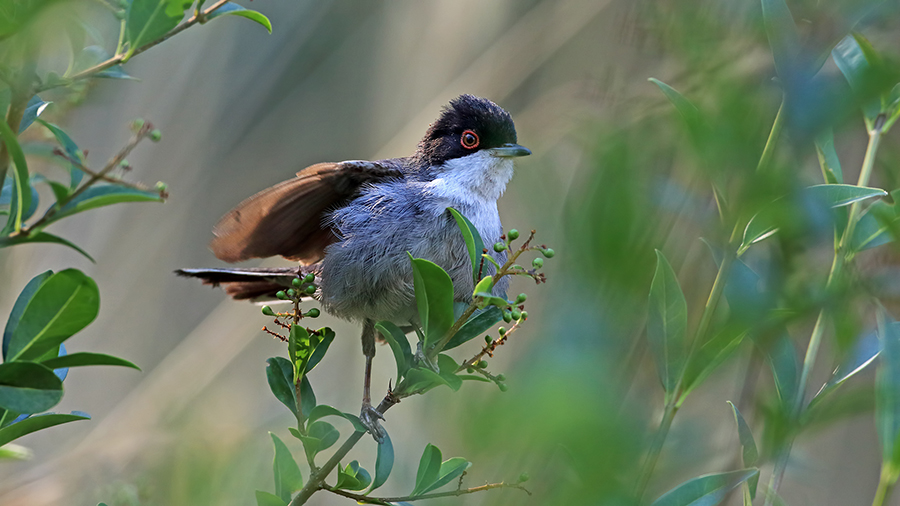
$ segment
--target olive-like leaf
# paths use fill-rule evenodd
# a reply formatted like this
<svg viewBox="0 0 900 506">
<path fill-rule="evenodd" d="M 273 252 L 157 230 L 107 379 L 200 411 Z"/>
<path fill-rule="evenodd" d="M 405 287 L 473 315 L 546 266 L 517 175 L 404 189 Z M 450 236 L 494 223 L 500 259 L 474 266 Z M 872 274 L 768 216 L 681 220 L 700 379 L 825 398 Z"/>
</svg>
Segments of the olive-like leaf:
<svg viewBox="0 0 900 506">
<path fill-rule="evenodd" d="M 34 121 L 52 102 L 43 101 L 38 95 L 34 95 L 27 104 L 19 127 L 18 132 L 20 134 L 31 125 Z"/>
<path fill-rule="evenodd" d="M 410 255 L 413 272 L 415 294 L 421 326 L 425 333 L 425 346 L 435 343 L 441 339 L 454 323 L 453 312 L 453 303 L 454 291 L 451 278 L 442 268 L 430 261 L 418 258 L 414 258 Z"/>
<path fill-rule="evenodd" d="M 358 490 L 362 490 L 369 486 L 371 482 L 371 477 L 367 471 L 359 465 L 358 461 L 353 460 L 344 469 L 338 464 L 338 477 L 336 485 L 337 489 Z"/>
<path fill-rule="evenodd" d="M 313 370 L 324 357 L 335 337 L 334 331 L 331 328 L 325 327 L 318 330 L 319 338 L 320 339 L 313 352 L 306 366 L 306 374 Z"/>
<path fill-rule="evenodd" d="M 276 495 L 267 492 L 261 491 L 256 491 L 255 495 L 257 503 L 257 506 L 287 506 L 287 502 L 282 499 Z"/>
<path fill-rule="evenodd" d="M 816 403 L 839 387 L 850 378 L 866 368 L 869 364 L 873 363 L 881 352 L 881 343 L 877 332 L 868 332 L 857 339 L 844 361 L 834 370 L 831 377 L 814 396 L 810 404 L 810 409 Z"/>
<path fill-rule="evenodd" d="M 794 345 L 784 330 L 775 340 L 767 351 L 767 357 L 773 371 L 776 388 L 779 397 L 785 406 L 792 406 L 796 397 L 799 379 L 798 356 Z"/>
<path fill-rule="evenodd" d="M 0 429 L 0 447 L 22 436 L 53 426 L 75 421 L 90 419 L 90 416 L 83 413 L 73 413 L 71 414 L 44 414 L 30 417 L 21 421 L 16 422 Z"/>
<path fill-rule="evenodd" d="M 25 309 L 38 289 L 53 273 L 53 271 L 46 271 L 31 279 L 26 285 L 20 293 L 12 309 L 4 331 L 2 343 L 2 353 L 4 361 L 8 361 L 8 351 L 13 332 L 17 328 Z"/>
<path fill-rule="evenodd" d="M 461 345 L 481 335 L 503 319 L 503 311 L 499 308 L 495 306 L 491 306 L 477 311 L 459 329 L 443 348 L 444 351 L 452 349 Z"/>
<path fill-rule="evenodd" d="M 441 467 L 442 459 L 441 451 L 434 445 L 428 444 L 425 448 L 421 457 L 417 470 L 415 486 L 410 495 L 412 496 L 421 495 L 438 479 Z"/>
<path fill-rule="evenodd" d="M 881 189 L 842 184 L 825 184 L 810 186 L 804 190 L 815 199 L 833 208 L 845 206 L 861 201 L 876 197 L 886 196 L 887 192 Z"/>
<path fill-rule="evenodd" d="M 397 376 L 396 381 L 399 382 L 410 368 L 413 357 L 410 345 L 406 336 L 399 327 L 389 321 L 380 321 L 375 325 L 375 329 L 381 334 L 388 343 L 393 353 L 397 369 Z"/>
<path fill-rule="evenodd" d="M 33 232 L 26 235 L 18 235 L 11 237 L 0 237 L 0 248 L 9 247 L 22 244 L 37 243 L 46 243 L 64 245 L 76 251 L 93 263 L 96 263 L 92 256 L 75 244 L 61 237 L 42 231 L 40 232 Z"/>
<path fill-rule="evenodd" d="M 676 109 L 686 123 L 691 127 L 695 126 L 699 119 L 699 112 L 696 106 L 677 91 L 666 83 L 654 78 L 647 79 L 657 86 Z"/>
<path fill-rule="evenodd" d="M 69 158 L 76 160 L 80 160 L 81 156 L 81 152 L 78 146 L 74 141 L 63 129 L 56 125 L 39 118 L 35 120 L 49 130 L 54 136 Z M 71 174 L 71 181 L 70 186 L 74 189 L 82 180 L 84 173 L 79 169 L 70 165 L 69 169 Z"/>
<path fill-rule="evenodd" d="M 164 200 L 157 192 L 141 190 L 112 184 L 92 186 L 60 208 L 44 222 L 44 226 L 69 216 L 92 209 L 118 203 L 131 202 L 163 202 Z"/>
<path fill-rule="evenodd" d="M 284 404 L 291 412 L 297 415 L 297 408 L 295 398 L 293 382 L 293 366 L 290 361 L 282 357 L 271 357 L 267 362 L 266 372 L 268 383 L 272 392 L 278 400 Z"/>
<path fill-rule="evenodd" d="M 275 455 L 273 465 L 273 470 L 276 494 L 285 502 L 290 501 L 292 493 L 299 490 L 303 487 L 303 481 L 301 472 L 298 465 L 285 444 L 274 433 L 269 432 L 273 442 L 275 450 Z"/>
<path fill-rule="evenodd" d="M 63 393 L 62 381 L 54 374 L 52 370 L 40 364 L 29 362 L 10 361 L 0 364 L 0 407 L 7 410 L 23 414 L 32 414 L 42 412 L 53 407 L 62 399 Z"/>
<path fill-rule="evenodd" d="M 675 274 L 662 252 L 656 250 L 657 260 L 656 270 L 651 285 L 649 300 L 649 316 L 647 326 L 647 335 L 656 363 L 659 376 L 665 390 L 667 403 L 675 394 L 675 388 L 684 368 L 684 344 L 687 320 L 687 308 L 686 301 Z"/>
<path fill-rule="evenodd" d="M 0 121 L 0 138 L 6 146 L 14 168 L 13 174 L 15 179 L 15 184 L 6 225 L 0 231 L 0 235 L 6 236 L 13 232 L 21 230 L 25 213 L 31 208 L 32 192 L 27 164 L 21 147 L 15 134 L 7 123 Z"/>
<path fill-rule="evenodd" d="M 85 366 L 96 366 L 101 365 L 129 367 L 140 371 L 139 367 L 130 361 L 117 357 L 101 353 L 78 352 L 57 357 L 42 361 L 41 364 L 51 369 L 55 369 Z"/>
<path fill-rule="evenodd" d="M 881 359 L 876 372 L 876 412 L 875 416 L 877 430 L 882 447 L 883 463 L 892 465 L 895 469 L 900 463 L 900 426 L 900 327 L 888 315 L 884 308 L 879 305 L 876 315 L 877 319 L 878 334 L 882 347 Z"/>
<path fill-rule="evenodd" d="M 818 135 L 815 140 L 815 145 L 817 153 L 824 179 L 827 184 L 839 184 L 843 183 L 843 175 L 839 159 L 834 146 L 834 138 L 832 128 L 827 128 Z"/>
<path fill-rule="evenodd" d="M 471 466 L 472 463 L 461 457 L 454 457 L 441 463 L 439 470 L 437 479 L 422 492 L 427 493 L 448 484 L 456 479 Z"/>
<path fill-rule="evenodd" d="M 69 269 L 53 274 L 39 286 L 25 307 L 10 337 L 7 352 L 8 360 L 28 360 L 38 358 L 49 350 L 54 348 L 79 331 L 95 319 L 99 311 L 99 291 L 96 284 L 92 279 L 76 269 Z"/>
<path fill-rule="evenodd" d="M 367 493 L 369 493 L 382 486 L 386 481 L 390 475 L 394 464 L 394 452 L 391 439 L 385 430 L 383 441 L 378 445 L 377 450 L 375 469 L 375 477 Z"/>
<path fill-rule="evenodd" d="M 176 26 L 183 19 L 185 10 L 193 4 L 193 0 L 131 0 L 126 11 L 126 19 L 125 33 L 131 52 L 152 41 L 164 35 Z"/>
<path fill-rule="evenodd" d="M 797 70 L 799 49 L 801 48 L 799 34 L 793 18 L 784 0 L 761 0 L 763 18 L 767 36 L 774 60 L 777 74 L 782 80 L 788 80 L 792 78 Z"/>
<path fill-rule="evenodd" d="M 470 220 L 453 208 L 447 208 L 455 220 L 463 236 L 473 270 L 473 280 L 478 281 L 480 278 L 481 261 L 484 248 L 484 243 L 476 227 L 472 224 Z"/>
<path fill-rule="evenodd" d="M 728 493 L 742 483 L 759 474 L 759 470 L 754 468 L 735 471 L 705 475 L 684 482 L 663 495 L 653 502 L 651 506 L 713 506 L 720 503 Z"/>
<path fill-rule="evenodd" d="M 751 467 L 756 465 L 759 459 L 759 453 L 751 431 L 745 420 L 736 406 L 731 401 L 727 401 L 732 409 L 742 450 L 742 462 L 745 467 Z M 755 498 L 759 475 L 758 474 L 747 480 L 751 501 Z"/>
<path fill-rule="evenodd" d="M 259 12 L 247 9 L 233 2 L 228 2 L 217 9 L 208 15 L 206 19 L 212 19 L 224 15 L 234 15 L 244 17 L 258 23 L 267 29 L 270 34 L 272 33 L 272 26 L 270 21 L 266 16 Z"/>
</svg>

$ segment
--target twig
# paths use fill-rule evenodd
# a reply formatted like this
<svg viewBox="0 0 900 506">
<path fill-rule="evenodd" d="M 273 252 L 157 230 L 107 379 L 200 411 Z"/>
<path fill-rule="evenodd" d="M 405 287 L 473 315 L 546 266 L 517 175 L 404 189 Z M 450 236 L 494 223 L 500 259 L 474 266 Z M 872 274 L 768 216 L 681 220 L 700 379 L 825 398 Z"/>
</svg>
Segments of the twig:
<svg viewBox="0 0 900 506">
<path fill-rule="evenodd" d="M 60 209 L 80 195 L 96 182 L 102 179 L 111 171 L 116 168 L 137 145 L 142 140 L 147 137 L 152 128 L 152 124 L 146 122 L 134 135 L 128 142 L 107 164 L 101 171 L 93 175 L 87 182 L 82 185 L 66 198 L 59 202 L 33 224 L 28 227 L 23 227 L 16 235 L 27 235 L 33 230 L 37 229 L 55 215 Z"/>
<path fill-rule="evenodd" d="M 91 77 L 111 67 L 125 62 L 132 57 L 141 53 L 159 44 L 190 27 L 198 23 L 206 22 L 206 17 L 227 3 L 230 0 L 218 0 L 205 10 L 196 13 L 186 21 L 180 24 L 159 38 L 150 42 L 136 49 L 130 54 L 118 54 L 108 59 L 89 68 L 79 72 L 65 79 L 44 84 L 36 89 L 35 92 L 39 92 L 65 85 L 68 85 L 76 81 Z"/>
<path fill-rule="evenodd" d="M 385 505 L 397 502 L 407 502 L 445 497 L 452 497 L 465 495 L 494 489 L 505 488 L 514 488 L 526 492 L 529 496 L 533 494 L 518 483 L 514 484 L 501 482 L 499 483 L 492 483 L 466 489 L 460 489 L 451 491 L 411 496 L 381 497 L 374 497 L 358 494 L 335 488 L 325 485 L 320 487 L 319 490 L 325 490 L 341 496 L 353 499 L 362 504 L 378 504 Z"/>
<path fill-rule="evenodd" d="M 477 363 L 486 355 L 493 357 L 493 353 L 499 345 L 504 345 L 509 335 L 519 328 L 520 321 L 524 321 L 524 318 L 515 322 L 505 333 L 489 343 L 486 343 L 479 352 L 475 356 L 461 364 L 455 372 L 458 373 L 469 368 L 474 368 Z M 476 370 L 482 372 L 481 368 Z"/>
<path fill-rule="evenodd" d="M 61 157 L 89 176 L 95 177 L 100 180 L 141 191 L 154 191 L 155 189 L 140 183 L 134 183 L 130 182 L 103 174 L 98 173 L 87 167 L 78 160 L 70 156 L 59 148 L 54 148 L 53 154 Z M 166 198 L 167 194 L 164 192 L 160 192 L 160 197 Z"/>
</svg>

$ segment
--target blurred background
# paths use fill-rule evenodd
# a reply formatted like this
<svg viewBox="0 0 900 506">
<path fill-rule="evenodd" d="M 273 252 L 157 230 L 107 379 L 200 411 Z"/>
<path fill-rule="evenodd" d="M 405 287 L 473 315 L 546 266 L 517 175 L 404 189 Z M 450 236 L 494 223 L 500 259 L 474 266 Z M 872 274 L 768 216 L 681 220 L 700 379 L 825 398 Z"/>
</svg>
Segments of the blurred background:
<svg viewBox="0 0 900 506">
<path fill-rule="evenodd" d="M 77 104 L 48 110 L 99 166 L 127 141 L 130 120 L 142 116 L 162 130 L 162 142 L 142 144 L 131 156 L 131 180 L 167 182 L 171 196 L 165 204 L 132 204 L 96 210 L 55 225 L 51 232 L 73 240 L 95 257 L 96 265 L 66 248 L 26 245 L 0 250 L 0 315 L 7 315 L 23 285 L 40 271 L 75 267 L 86 271 L 101 287 L 99 318 L 67 343 L 69 350 L 113 353 L 139 364 L 143 373 L 121 368 L 72 369 L 66 382 L 66 396 L 55 411 L 86 410 L 94 420 L 54 428 L 19 441 L 35 452 L 30 462 L 0 461 L 0 504 L 37 506 L 63 504 L 155 505 L 254 504 L 253 490 L 271 490 L 271 430 L 287 441 L 291 415 L 268 391 L 264 360 L 284 353 L 283 345 L 259 330 L 268 321 L 255 306 L 226 300 L 222 292 L 173 275 L 175 268 L 221 266 L 205 246 L 219 217 L 244 198 L 316 162 L 408 156 L 443 104 L 463 92 L 488 97 L 512 113 L 521 143 L 535 154 L 522 160 L 499 206 L 506 228 L 536 229 L 538 240 L 557 250 L 546 263 L 547 285 L 514 279 L 511 293 L 528 292 L 529 321 L 491 362 L 491 371 L 507 375 L 508 393 L 481 382 L 406 400 L 386 416 L 398 460 L 383 495 L 403 494 L 412 490 L 419 456 L 427 442 L 474 462 L 465 479 L 470 486 L 531 474 L 532 497 L 511 489 L 433 502 L 437 504 L 626 504 L 645 447 L 662 414 L 662 390 L 644 343 L 643 327 L 656 247 L 665 251 L 684 287 L 693 329 L 717 269 L 700 237 L 723 241 L 709 183 L 729 178 L 730 190 L 748 200 L 771 198 L 773 185 L 813 185 L 821 180 L 812 139 L 817 124 L 832 123 L 847 180 L 856 180 L 867 137 L 860 113 L 813 99 L 789 121 L 768 180 L 751 178 L 782 98 L 757 1 L 546 0 L 255 1 L 245 4 L 272 19 L 273 34 L 238 17 L 225 17 L 187 30 L 124 66 L 140 82 L 93 80 Z M 746 343 L 682 406 L 647 494 L 654 497 L 694 475 L 736 468 L 740 450 L 728 400 L 739 402 L 754 368 L 760 373 L 743 405 L 754 432 L 773 393 L 771 373 L 754 363 L 752 345 Z M 796 443 L 781 493 L 788 504 L 857 504 L 869 502 L 878 480 L 880 453 L 870 406 L 864 402 L 821 430 L 804 432 Z M 339 334 L 325 360 L 310 377 L 319 400 L 353 413 L 358 409 L 363 366 L 358 327 L 322 316 Z M 788 1 L 807 48 L 826 50 L 846 34 L 861 2 Z M 793 265 L 785 290 L 824 280 L 830 264 L 828 239 L 798 253 L 788 239 L 756 259 L 773 271 Z M 673 85 L 710 115 L 715 140 L 697 144 L 649 76 Z M 878 49 L 900 48 L 897 7 L 887 3 L 857 26 Z M 897 187 L 897 131 L 885 139 L 874 179 L 889 191 Z M 114 42 L 118 24 L 95 5 L 85 1 L 72 8 Z M 383 392 L 395 367 L 388 347 L 379 347 L 375 363 L 374 392 Z M 366 438 L 351 455 L 372 470 L 375 443 Z M 810 383 L 815 387 L 826 380 L 836 353 L 823 355 Z M 813 320 L 800 318 L 790 330 L 802 352 Z M 309 504 L 350 503 L 319 493 Z M 871 393 L 872 371 L 852 380 Z M 50 55 L 67 51 L 57 39 L 43 50 Z M 820 72 L 841 77 L 830 59 Z"/>
</svg>

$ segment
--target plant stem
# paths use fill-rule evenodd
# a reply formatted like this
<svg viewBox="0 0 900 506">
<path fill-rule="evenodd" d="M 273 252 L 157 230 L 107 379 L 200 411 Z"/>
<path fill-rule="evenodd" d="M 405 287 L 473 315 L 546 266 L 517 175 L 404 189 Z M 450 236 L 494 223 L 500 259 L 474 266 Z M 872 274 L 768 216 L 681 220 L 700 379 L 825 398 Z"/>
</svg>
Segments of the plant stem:
<svg viewBox="0 0 900 506">
<path fill-rule="evenodd" d="M 757 166 L 757 173 L 767 168 L 773 156 L 776 142 L 780 135 L 784 122 L 784 111 L 785 99 L 783 97 L 765 145 L 764 149 Z"/>
<path fill-rule="evenodd" d="M 503 488 L 516 488 L 522 490 L 531 495 L 529 491 L 520 485 L 501 482 L 499 483 L 493 483 L 471 488 L 412 496 L 380 497 L 372 497 L 326 486 L 324 486 L 319 490 L 325 490 L 341 496 L 353 499 L 362 504 L 386 504 L 398 502 L 407 502 L 445 497 L 455 497 L 489 490 Z"/>
<path fill-rule="evenodd" d="M 884 463 L 882 469 L 877 489 L 873 501 L 872 506 L 883 506 L 895 483 L 896 479 L 896 475 L 889 470 L 890 463 Z"/>
<path fill-rule="evenodd" d="M 326 463 L 316 470 L 312 471 L 308 481 L 297 495 L 292 500 L 288 506 L 298 506 L 306 503 L 314 493 L 324 488 L 324 482 L 330 472 L 337 466 L 340 461 L 359 441 L 368 432 L 358 431 L 353 433 L 335 453 L 329 459 Z M 376 409 L 378 413 L 383 414 L 394 405 L 399 402 L 389 393 L 381 402 Z"/>
<path fill-rule="evenodd" d="M 132 57 L 145 51 L 161 43 L 184 30 L 200 22 L 205 21 L 208 15 L 212 13 L 230 1 L 228 0 L 218 0 L 204 10 L 194 15 L 183 23 L 177 26 L 159 38 L 149 42 L 124 54 L 117 54 L 107 60 L 75 74 L 67 79 L 42 85 L 35 91 L 39 92 L 65 85 L 71 84 L 72 82 L 91 77 L 98 73 L 116 65 L 123 63 Z"/>
<path fill-rule="evenodd" d="M 795 423 L 801 416 L 805 407 L 806 388 L 810 373 L 815 363 L 824 333 L 825 307 L 819 313 L 810 338 L 801 373 L 791 411 L 791 418 L 790 423 Z M 826 284 L 827 292 L 843 269 L 849 246 L 859 213 L 860 203 L 855 201 L 851 206 L 847 224 L 835 250 L 835 255 Z M 867 186 L 874 166 L 875 156 L 883 133 L 884 115 L 878 115 L 869 134 L 869 140 L 863 163 L 858 180 L 857 186 Z M 773 502 L 783 478 L 792 447 L 794 436 L 789 436 L 784 448 L 779 452 L 770 482 L 771 494 L 767 494 L 765 506 L 771 506 Z"/>
<path fill-rule="evenodd" d="M 671 402 L 666 405 L 662 419 L 654 437 L 653 442 L 649 450 L 646 458 L 635 490 L 635 494 L 638 504 L 640 504 L 660 456 L 661 451 L 678 409 L 674 402 Z"/>
</svg>

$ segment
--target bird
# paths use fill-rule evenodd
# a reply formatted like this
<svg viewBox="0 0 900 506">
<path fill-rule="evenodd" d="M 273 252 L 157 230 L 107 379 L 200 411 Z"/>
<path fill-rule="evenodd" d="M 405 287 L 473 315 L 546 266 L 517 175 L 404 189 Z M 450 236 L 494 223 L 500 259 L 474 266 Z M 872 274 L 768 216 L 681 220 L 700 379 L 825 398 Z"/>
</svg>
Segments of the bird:
<svg viewBox="0 0 900 506">
<path fill-rule="evenodd" d="M 364 388 L 360 419 L 378 443 L 383 441 L 385 433 L 379 422 L 384 417 L 371 406 L 371 363 L 375 353 L 375 323 L 384 319 L 411 330 L 419 323 L 410 256 L 432 260 L 452 277 L 455 302 L 471 302 L 474 285 L 471 262 L 462 234 L 448 208 L 455 208 L 473 224 L 487 245 L 500 240 L 503 233 L 497 203 L 514 174 L 514 160 L 532 152 L 518 143 L 514 122 L 509 112 L 487 99 L 464 93 L 444 106 L 410 156 L 372 161 L 354 160 L 314 164 L 299 171 L 296 176 L 250 196 L 221 218 L 214 228 L 210 248 L 216 257 L 228 263 L 277 256 L 300 264 L 291 267 L 178 269 L 178 275 L 199 278 L 206 284 L 222 287 L 233 299 L 257 301 L 272 299 L 299 275 L 314 274 L 317 287 L 313 295 L 327 314 L 362 324 L 362 347 L 365 358 Z M 491 289 L 494 295 L 505 297 L 509 279 L 503 278 Z M 506 251 L 488 251 L 501 266 L 506 259 Z M 483 275 L 494 275 L 495 266 L 485 261 Z"/>
</svg>

